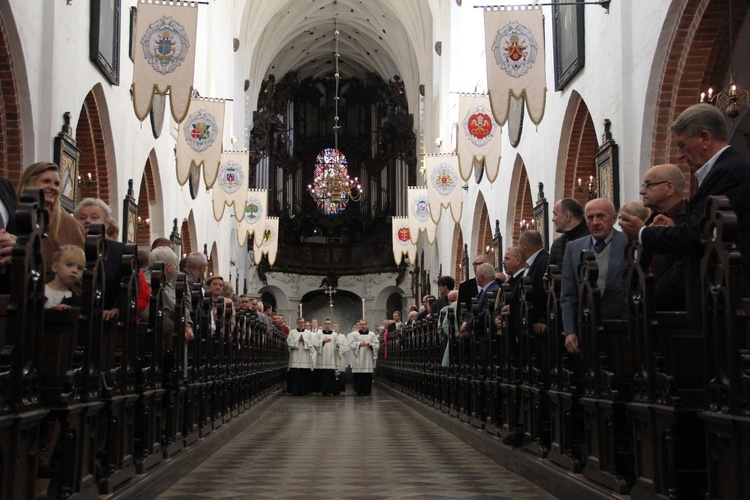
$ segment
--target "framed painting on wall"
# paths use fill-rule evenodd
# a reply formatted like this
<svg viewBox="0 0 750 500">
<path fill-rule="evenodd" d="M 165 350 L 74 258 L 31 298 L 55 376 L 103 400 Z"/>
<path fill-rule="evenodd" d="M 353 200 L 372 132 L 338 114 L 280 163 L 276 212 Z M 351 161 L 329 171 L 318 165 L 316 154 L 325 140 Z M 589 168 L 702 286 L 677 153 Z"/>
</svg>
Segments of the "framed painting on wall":
<svg viewBox="0 0 750 500">
<path fill-rule="evenodd" d="M 80 150 L 76 147 L 76 142 L 71 133 L 70 120 L 72 116 L 67 112 L 63 114 L 64 124 L 60 133 L 55 137 L 54 142 L 53 161 L 58 165 L 61 182 L 60 193 L 61 206 L 67 211 L 71 213 L 74 211 L 76 204 Z"/>
<path fill-rule="evenodd" d="M 555 87 L 556 92 L 562 90 L 585 65 L 585 54 L 584 5 L 583 0 L 573 0 L 580 5 L 557 5 L 564 3 L 571 3 L 571 0 L 554 0 L 552 5 L 553 13 L 553 37 L 554 53 Z"/>
<path fill-rule="evenodd" d="M 90 58 L 108 80 L 114 85 L 119 85 L 119 61 L 120 39 L 120 0 L 91 0 L 90 50 Z"/>
</svg>

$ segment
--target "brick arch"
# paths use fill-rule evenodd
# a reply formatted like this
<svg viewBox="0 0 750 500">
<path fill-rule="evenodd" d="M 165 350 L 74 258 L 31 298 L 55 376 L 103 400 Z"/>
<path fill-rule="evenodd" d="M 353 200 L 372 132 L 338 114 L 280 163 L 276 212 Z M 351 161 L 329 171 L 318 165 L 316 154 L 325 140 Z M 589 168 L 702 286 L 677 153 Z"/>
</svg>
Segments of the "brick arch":
<svg viewBox="0 0 750 500">
<path fill-rule="evenodd" d="M 504 244 L 506 247 L 516 244 L 520 235 L 520 224 L 524 219 L 530 224 L 534 216 L 533 209 L 534 203 L 524 162 L 521 156 L 517 154 L 515 160 L 509 188 L 509 204 L 506 216 L 506 230 L 511 235 L 511 240 L 504 239 Z"/>
<path fill-rule="evenodd" d="M 208 257 L 208 266 L 207 268 L 208 276 L 213 276 L 211 275 L 219 274 L 218 261 L 218 252 L 216 243 L 215 241 L 212 245 L 210 253 Z"/>
<path fill-rule="evenodd" d="M 488 261 L 494 265 L 493 249 L 492 244 L 493 237 L 492 222 L 488 213 L 486 203 L 482 202 L 477 237 L 477 253 L 482 253 L 486 256 Z"/>
<path fill-rule="evenodd" d="M 0 174 L 8 178 L 13 185 L 18 185 L 23 168 L 23 160 L 22 155 L 23 147 L 20 104 L 12 54 L 8 39 L 4 22 L 0 16 Z"/>
<path fill-rule="evenodd" d="M 568 111 L 563 129 L 568 132 L 561 135 L 561 160 L 564 168 L 558 169 L 557 189 L 557 198 L 572 197 L 584 204 L 590 199 L 586 189 L 578 190 L 578 178 L 585 185 L 591 177 L 596 175 L 595 156 L 599 146 L 595 128 L 588 108 L 584 100 L 577 92 L 573 92 L 568 105 Z"/>
<path fill-rule="evenodd" d="M 80 151 L 79 170 L 80 187 L 76 201 L 86 197 L 101 198 L 106 204 L 111 204 L 106 145 L 106 139 L 96 97 L 92 89 L 87 95 L 81 109 L 75 132 L 76 144 Z"/>
<path fill-rule="evenodd" d="M 190 226 L 187 219 L 184 219 L 181 226 L 181 245 L 182 249 L 183 257 L 187 257 L 192 251 L 191 233 Z"/>
<path fill-rule="evenodd" d="M 138 220 L 143 222 L 138 227 L 137 240 L 138 246 L 150 246 L 152 241 L 151 224 L 152 224 L 151 203 L 155 201 L 156 197 L 156 191 L 154 179 L 154 170 L 151 156 L 149 156 L 146 162 L 143 173 L 137 202 L 138 208 Z"/>
<path fill-rule="evenodd" d="M 673 143 L 669 128 L 676 117 L 689 106 L 699 101 L 700 92 L 711 86 L 718 88 L 728 83 L 729 55 L 726 50 L 730 35 L 735 42 L 750 7 L 750 0 L 732 0 L 733 18 L 733 33 L 728 33 L 729 17 L 727 0 L 687 0 L 678 4 L 678 11 L 665 20 L 665 28 L 670 30 L 671 35 L 664 64 L 661 69 L 660 82 L 655 104 L 654 129 L 651 147 L 651 165 L 676 161 L 677 148 Z M 689 189 L 694 189 L 691 175 L 687 175 Z M 692 174 L 686 165 L 679 165 L 686 174 Z M 742 49 L 734 46 L 735 53 Z"/>
</svg>

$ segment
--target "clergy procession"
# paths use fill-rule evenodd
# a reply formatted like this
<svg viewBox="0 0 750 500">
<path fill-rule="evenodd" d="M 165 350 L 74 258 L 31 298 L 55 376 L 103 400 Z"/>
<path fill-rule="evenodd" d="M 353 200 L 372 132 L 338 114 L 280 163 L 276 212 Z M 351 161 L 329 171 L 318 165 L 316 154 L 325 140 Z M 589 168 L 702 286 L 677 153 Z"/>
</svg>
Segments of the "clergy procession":
<svg viewBox="0 0 750 500">
<path fill-rule="evenodd" d="M 298 317 L 297 328 L 290 331 L 286 339 L 289 349 L 289 363 L 287 392 L 295 396 L 300 396 L 318 392 L 325 396 L 337 396 L 345 391 L 346 385 L 347 368 L 352 377 L 354 391 L 359 396 L 367 396 L 371 394 L 374 368 L 378 356 L 379 342 L 377 335 L 369 331 L 367 321 L 363 319 L 356 324 L 354 330 L 347 335 L 332 330 L 333 326 L 330 319 L 325 319 L 323 328 L 319 330 L 317 319 L 312 319 L 310 323 L 306 323 L 304 317 Z"/>
</svg>

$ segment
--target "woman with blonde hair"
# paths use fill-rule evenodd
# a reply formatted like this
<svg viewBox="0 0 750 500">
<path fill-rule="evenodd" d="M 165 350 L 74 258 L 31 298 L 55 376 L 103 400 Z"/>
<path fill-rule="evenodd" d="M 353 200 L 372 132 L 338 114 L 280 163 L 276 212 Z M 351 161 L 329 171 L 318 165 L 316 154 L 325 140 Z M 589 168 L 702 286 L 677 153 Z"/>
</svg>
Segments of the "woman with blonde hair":
<svg viewBox="0 0 750 500">
<path fill-rule="evenodd" d="M 19 200 L 24 190 L 29 187 L 43 189 L 45 204 L 49 212 L 50 220 L 48 231 L 48 237 L 42 240 L 41 247 L 45 265 L 45 283 L 55 276 L 51 271 L 52 255 L 63 245 L 75 245 L 84 248 L 85 234 L 83 227 L 73 216 L 62 209 L 60 202 L 61 183 L 58 166 L 54 163 L 48 162 L 38 162 L 27 167 L 21 177 L 17 190 Z"/>
</svg>

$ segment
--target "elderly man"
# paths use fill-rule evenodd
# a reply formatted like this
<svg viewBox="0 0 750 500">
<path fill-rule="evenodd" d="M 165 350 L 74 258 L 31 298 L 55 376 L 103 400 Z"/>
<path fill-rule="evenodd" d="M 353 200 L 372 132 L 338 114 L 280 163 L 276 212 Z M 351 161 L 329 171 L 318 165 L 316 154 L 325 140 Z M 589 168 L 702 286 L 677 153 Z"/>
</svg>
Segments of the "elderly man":
<svg viewBox="0 0 750 500">
<path fill-rule="evenodd" d="M 213 334 L 215 330 L 215 325 L 218 319 L 217 316 L 218 307 L 222 301 L 226 312 L 227 309 L 231 310 L 229 328 L 229 335 L 233 335 L 236 322 L 235 312 L 233 304 L 231 300 L 222 296 L 222 291 L 224 284 L 223 276 L 215 275 L 208 278 L 207 285 L 212 305 L 211 312 L 212 318 L 211 329 Z"/>
<path fill-rule="evenodd" d="M 618 319 L 624 317 L 626 310 L 624 299 L 624 279 L 627 268 L 627 262 L 625 258 L 625 250 L 628 240 L 623 233 L 614 229 L 617 215 L 613 203 L 603 197 L 588 201 L 585 208 L 586 221 L 591 234 L 570 242 L 567 246 L 562 269 L 562 287 L 561 302 L 566 350 L 573 354 L 579 353 L 579 298 L 580 283 L 578 274 L 581 252 L 590 249 L 594 250 L 599 270 L 597 285 L 601 294 L 601 319 Z"/>
<path fill-rule="evenodd" d="M 523 277 L 523 275 L 526 269 L 523 257 L 519 247 L 515 246 L 507 249 L 503 258 L 503 267 L 508 278 L 507 282 L 510 288 L 511 293 L 511 297 L 514 296 L 516 290 Z M 495 309 L 493 316 L 495 327 L 500 331 L 502 323 L 501 315 L 507 315 L 511 314 L 510 305 L 506 305 L 501 310 L 500 305 L 500 293 L 498 293 L 496 300 Z M 518 331 L 520 328 L 520 322 L 515 320 L 518 315 L 514 315 L 512 327 L 514 335 L 518 335 Z"/>
<path fill-rule="evenodd" d="M 460 283 L 458 288 L 459 294 L 458 299 L 457 312 L 462 310 L 465 312 L 471 309 L 471 299 L 477 296 L 479 289 L 476 278 L 471 278 Z M 472 260 L 472 266 L 476 275 L 477 266 L 487 262 L 487 258 L 483 255 L 479 254 Z"/>
<path fill-rule="evenodd" d="M 686 203 L 683 197 L 683 192 L 685 188 L 685 176 L 676 165 L 666 164 L 653 167 L 647 171 L 643 178 L 640 190 L 644 206 L 652 210 L 651 216 L 646 220 L 645 225 L 650 225 L 658 215 L 666 216 L 677 225 L 682 224 L 686 219 Z M 685 310 L 684 275 L 684 264 L 679 255 L 645 252 L 642 261 L 644 269 L 652 273 L 655 280 L 654 298 L 656 310 Z"/>
<path fill-rule="evenodd" d="M 495 270 L 491 264 L 485 262 L 477 266 L 476 275 L 477 285 L 482 288 L 477 295 L 477 303 L 478 309 L 477 324 L 474 324 L 471 309 L 464 314 L 460 328 L 461 333 L 466 336 L 473 335 L 479 337 L 484 336 L 486 330 L 485 325 L 485 320 L 487 312 L 486 307 L 489 294 L 497 293 L 499 288 L 495 280 Z"/>
<path fill-rule="evenodd" d="M 728 130 L 725 115 L 717 108 L 708 104 L 699 104 L 690 107 L 680 114 L 671 127 L 678 150 L 678 159 L 684 160 L 694 173 L 699 189 L 688 203 L 686 220 L 682 224 L 672 225 L 667 217 L 657 216 L 648 228 L 634 216 L 621 215 L 620 227 L 632 239 L 639 238 L 646 251 L 662 253 L 683 254 L 685 265 L 687 310 L 696 333 L 702 333 L 701 273 L 700 262 L 704 251 L 700 236 L 700 223 L 710 196 L 725 195 L 738 219 L 737 247 L 741 254 L 743 291 L 746 296 L 750 293 L 750 162 L 728 144 Z"/>
<path fill-rule="evenodd" d="M 150 278 L 151 272 L 157 262 L 163 262 L 164 286 L 161 291 L 162 306 L 163 314 L 163 327 L 165 339 L 173 334 L 175 325 L 176 293 L 174 285 L 174 280 L 179 264 L 179 259 L 175 253 L 167 246 L 153 248 L 149 255 L 149 264 L 148 277 Z M 187 307 L 183 307 L 183 315 L 185 327 L 185 340 L 190 341 L 194 340 L 193 325 L 190 315 L 190 311 Z M 149 307 L 140 316 L 141 321 L 148 322 L 150 313 Z M 187 297 L 184 297 L 183 304 L 187 301 Z"/>
<path fill-rule="evenodd" d="M 572 198 L 563 198 L 553 205 L 553 214 L 552 221 L 556 232 L 562 235 L 554 240 L 550 248 L 549 264 L 561 267 L 566 247 L 569 242 L 582 237 L 588 235 L 589 231 L 584 218 L 583 206 L 576 200 Z"/>
</svg>

